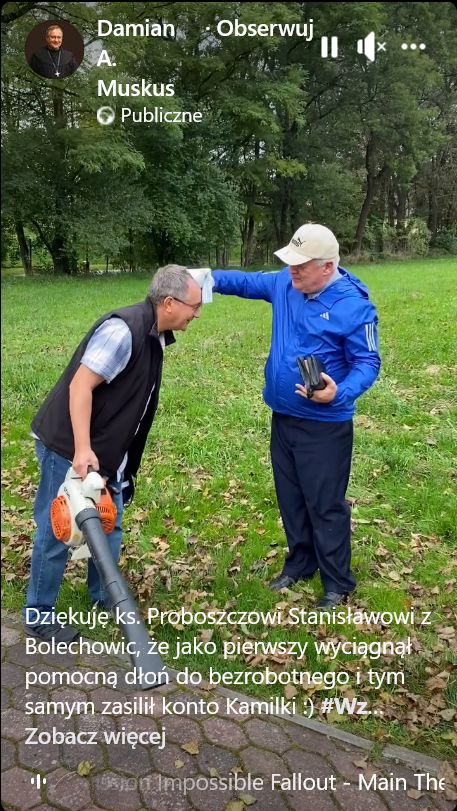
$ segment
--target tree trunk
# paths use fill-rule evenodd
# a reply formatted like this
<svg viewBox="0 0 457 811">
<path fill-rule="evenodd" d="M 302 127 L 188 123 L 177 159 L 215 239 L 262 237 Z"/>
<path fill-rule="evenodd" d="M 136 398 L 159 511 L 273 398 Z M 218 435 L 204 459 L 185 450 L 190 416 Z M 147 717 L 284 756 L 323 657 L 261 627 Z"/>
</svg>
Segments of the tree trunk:
<svg viewBox="0 0 457 811">
<path fill-rule="evenodd" d="M 431 240 L 434 241 L 436 237 L 438 229 L 438 206 L 437 202 L 436 189 L 430 187 L 429 192 L 429 206 L 428 227 L 431 233 Z"/>
<path fill-rule="evenodd" d="M 408 188 L 402 185 L 398 187 L 397 196 L 398 201 L 397 206 L 397 216 L 396 229 L 399 234 L 404 231 L 406 221 L 407 211 Z"/>
<path fill-rule="evenodd" d="M 86 273 L 89 273 L 90 271 L 90 263 L 89 259 L 88 246 L 86 242 L 86 255 L 84 269 Z"/>
<path fill-rule="evenodd" d="M 246 214 L 243 230 L 243 235 L 241 254 L 241 263 L 243 267 L 251 265 L 253 263 L 255 242 L 255 220 L 252 212 Z"/>
<path fill-rule="evenodd" d="M 228 259 L 227 250 L 225 246 L 223 247 L 216 246 L 216 266 L 223 268 L 227 267 Z"/>
<path fill-rule="evenodd" d="M 360 214 L 355 236 L 353 252 L 357 255 L 361 254 L 363 240 L 367 223 L 368 217 L 374 197 L 375 192 L 374 177 L 368 174 L 367 179 L 367 188 L 365 197 Z"/>
<path fill-rule="evenodd" d="M 407 206 L 408 190 L 406 186 L 400 185 L 397 190 L 397 210 L 396 233 L 396 251 L 401 253 L 407 250 L 406 228 Z"/>
<path fill-rule="evenodd" d="M 378 190 L 377 198 L 373 206 L 372 215 L 373 221 L 376 226 L 375 231 L 375 240 L 374 249 L 377 254 L 383 254 L 384 250 L 384 239 L 385 233 L 384 228 L 386 219 L 387 197 L 389 186 L 389 182 L 387 177 L 383 177 L 385 178 L 380 182 Z"/>
<path fill-rule="evenodd" d="M 133 232 L 131 228 L 129 228 L 128 237 L 129 235 L 129 272 L 133 272 L 134 268 L 133 249 Z"/>
<path fill-rule="evenodd" d="M 291 207 L 290 182 L 288 178 L 284 178 L 281 184 L 281 199 L 279 220 L 278 229 L 278 244 L 282 246 L 290 241 L 291 236 L 290 215 Z"/>
<path fill-rule="evenodd" d="M 247 183 L 245 197 L 246 211 L 242 232 L 241 261 L 242 267 L 251 265 L 254 261 L 256 225 L 255 212 L 258 190 L 258 185 L 252 180 Z M 260 156 L 260 141 L 256 138 L 253 145 L 254 149 L 255 161 L 259 160 Z"/>
<path fill-rule="evenodd" d="M 369 214 L 376 194 L 380 184 L 388 171 L 388 167 L 385 164 L 379 172 L 376 171 L 376 150 L 377 148 L 375 136 L 371 133 L 367 143 L 365 160 L 367 175 L 367 185 L 365 197 L 362 206 L 354 239 L 353 252 L 357 255 L 361 253 L 364 235 Z"/>
<path fill-rule="evenodd" d="M 437 171 L 437 160 L 433 156 L 431 164 L 431 175 L 429 180 L 428 203 L 428 227 L 431 233 L 431 240 L 435 241 L 438 230 L 439 213 L 437 197 L 437 185 L 435 180 Z"/>
<path fill-rule="evenodd" d="M 54 238 L 50 247 L 50 251 L 53 261 L 54 273 L 58 274 L 71 275 L 77 273 L 77 259 L 73 252 L 69 250 L 63 235 L 58 231 L 54 236 Z"/>
<path fill-rule="evenodd" d="M 16 219 L 14 224 L 20 252 L 21 259 L 24 270 L 26 276 L 30 276 L 33 272 L 30 252 L 29 245 L 25 236 L 22 220 Z"/>
<path fill-rule="evenodd" d="M 393 185 L 392 182 L 389 186 L 388 195 L 388 223 L 391 228 L 395 228 L 395 218 L 396 208 L 395 197 L 394 192 Z"/>
<path fill-rule="evenodd" d="M 63 166 L 65 159 L 65 139 L 61 138 L 57 140 L 58 146 L 55 160 L 56 180 L 55 192 L 56 208 L 55 228 L 52 242 L 51 253 L 53 260 L 55 273 L 70 275 L 77 273 L 77 258 L 73 249 L 71 239 L 62 231 L 61 214 L 69 203 L 72 190 L 69 186 Z M 54 125 L 57 130 L 64 130 L 68 124 L 64 106 L 63 91 L 59 88 L 53 88 L 52 99 L 53 103 Z"/>
</svg>

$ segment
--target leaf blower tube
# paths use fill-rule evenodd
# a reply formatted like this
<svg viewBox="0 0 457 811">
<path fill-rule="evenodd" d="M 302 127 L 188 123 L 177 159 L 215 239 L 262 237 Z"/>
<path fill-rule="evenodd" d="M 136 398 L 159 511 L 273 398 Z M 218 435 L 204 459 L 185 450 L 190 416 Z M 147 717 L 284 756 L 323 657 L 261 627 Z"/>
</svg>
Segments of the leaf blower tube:
<svg viewBox="0 0 457 811">
<path fill-rule="evenodd" d="M 98 572 L 103 589 L 107 596 L 112 614 L 124 638 L 129 644 L 131 664 L 135 669 L 135 683 L 145 690 L 154 688 L 168 681 L 168 674 L 162 659 L 156 651 L 152 650 L 153 644 L 135 601 L 125 581 L 114 560 L 105 533 L 113 530 L 116 511 L 101 476 L 93 470 L 82 481 L 71 467 L 51 508 L 51 522 L 56 538 L 69 546 L 76 548 L 76 554 L 81 550 L 81 544 L 85 542 Z M 111 515 L 105 500 L 111 503 Z"/>
<path fill-rule="evenodd" d="M 103 589 L 107 595 L 110 607 L 117 624 L 127 642 L 135 645 L 135 653 L 131 654 L 131 663 L 137 670 L 137 677 L 142 689 L 150 689 L 161 684 L 160 678 L 165 672 L 163 663 L 160 656 L 155 652 L 150 652 L 151 640 L 136 604 L 123 577 L 114 561 L 104 533 L 102 529 L 99 513 L 96 508 L 86 508 L 76 516 L 76 522 L 83 534 L 100 578 Z"/>
</svg>

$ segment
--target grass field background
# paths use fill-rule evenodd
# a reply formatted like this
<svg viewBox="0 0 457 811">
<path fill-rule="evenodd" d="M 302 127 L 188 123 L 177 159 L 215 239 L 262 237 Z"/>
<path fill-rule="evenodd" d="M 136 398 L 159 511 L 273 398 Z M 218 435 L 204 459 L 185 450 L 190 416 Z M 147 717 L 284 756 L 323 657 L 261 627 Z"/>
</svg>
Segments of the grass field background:
<svg viewBox="0 0 457 811">
<path fill-rule="evenodd" d="M 451 671 L 456 644 L 457 458 L 457 260 L 439 259 L 357 267 L 355 271 L 368 285 L 379 314 L 383 367 L 378 382 L 358 403 L 353 471 L 348 495 L 353 505 L 353 567 L 359 584 L 354 604 L 361 608 L 392 610 L 411 608 L 433 611 L 431 627 L 318 629 L 321 635 L 365 639 L 414 637 L 415 654 L 403 663 L 390 659 L 372 661 L 376 670 L 405 670 L 406 686 L 375 691 L 364 685 L 362 697 L 385 715 L 358 722 L 334 717 L 329 720 L 375 740 L 411 746 L 438 757 L 455 757 L 457 690 Z M 269 412 L 261 398 L 264 364 L 269 347 L 270 307 L 267 303 L 219 296 L 166 353 L 160 404 L 143 460 L 134 504 L 126 512 L 122 565 L 144 609 L 153 604 L 164 610 L 184 606 L 267 610 L 279 603 L 310 608 L 321 591 L 319 578 L 279 596 L 269 591 L 265 583 L 281 569 L 286 544 L 278 516 L 269 458 Z M 86 331 L 102 313 L 144 298 L 148 277 L 124 275 L 74 279 L 3 279 L 2 389 L 3 393 L 3 535 L 4 606 L 17 609 L 22 605 L 33 531 L 31 515 L 37 472 L 29 426 L 32 417 Z M 89 607 L 82 564 L 71 564 L 57 606 Z M 215 658 L 187 657 L 178 664 L 207 672 L 209 666 L 236 670 L 254 665 L 245 659 L 222 663 Z M 334 664 L 316 658 L 312 652 L 302 668 L 311 671 L 369 665 L 344 655 Z M 267 632 L 271 639 L 311 639 L 305 629 L 274 628 Z M 166 626 L 153 628 L 157 637 L 190 639 L 195 631 Z M 258 638 L 266 629 L 241 628 L 241 635 Z M 274 690 L 253 687 L 251 694 L 269 696 Z"/>
</svg>

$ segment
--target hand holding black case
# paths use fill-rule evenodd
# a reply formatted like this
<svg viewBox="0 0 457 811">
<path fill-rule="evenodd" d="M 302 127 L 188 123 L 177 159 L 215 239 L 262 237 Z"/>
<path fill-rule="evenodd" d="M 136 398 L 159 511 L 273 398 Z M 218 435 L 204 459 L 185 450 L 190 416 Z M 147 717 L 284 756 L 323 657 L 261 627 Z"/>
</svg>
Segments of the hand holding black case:
<svg viewBox="0 0 457 811">
<path fill-rule="evenodd" d="M 297 361 L 303 380 L 304 385 L 307 390 L 307 394 L 308 398 L 311 398 L 315 390 L 321 390 L 325 389 L 327 384 L 321 377 L 321 373 L 325 372 L 325 368 L 317 356 L 312 355 L 305 357 L 298 357 Z"/>
</svg>

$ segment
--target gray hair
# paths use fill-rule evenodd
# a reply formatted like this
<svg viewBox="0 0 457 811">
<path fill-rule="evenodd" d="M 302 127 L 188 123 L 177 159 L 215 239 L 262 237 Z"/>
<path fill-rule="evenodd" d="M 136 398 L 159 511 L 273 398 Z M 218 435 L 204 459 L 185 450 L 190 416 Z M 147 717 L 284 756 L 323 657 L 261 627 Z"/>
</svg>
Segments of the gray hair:
<svg viewBox="0 0 457 811">
<path fill-rule="evenodd" d="M 56 29 L 60 30 L 62 32 L 62 36 L 64 33 L 62 27 L 58 24 L 52 24 L 46 28 L 46 37 L 50 31 Z"/>
<path fill-rule="evenodd" d="M 160 304 L 169 296 L 184 300 L 187 295 L 189 286 L 192 277 L 188 272 L 186 267 L 175 264 L 169 264 L 157 270 L 149 287 L 147 295 L 154 305 Z"/>
<path fill-rule="evenodd" d="M 333 272 L 336 270 L 339 264 L 339 258 L 341 257 L 337 256 L 339 257 L 334 258 L 315 260 L 318 262 L 318 266 L 320 267 L 324 266 L 327 262 L 332 261 L 333 265 Z"/>
</svg>

